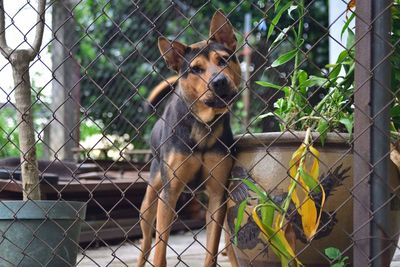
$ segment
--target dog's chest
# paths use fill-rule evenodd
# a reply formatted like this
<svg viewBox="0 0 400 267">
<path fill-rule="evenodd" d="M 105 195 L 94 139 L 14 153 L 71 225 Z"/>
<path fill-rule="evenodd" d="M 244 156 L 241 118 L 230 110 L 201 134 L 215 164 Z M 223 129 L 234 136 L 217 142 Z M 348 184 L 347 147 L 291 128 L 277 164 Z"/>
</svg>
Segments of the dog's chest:
<svg viewBox="0 0 400 267">
<path fill-rule="evenodd" d="M 208 149 L 212 148 L 223 134 L 223 126 L 224 125 L 220 124 L 216 126 L 211 128 L 212 127 L 204 127 L 196 125 L 193 126 L 191 130 L 190 137 L 196 148 L 201 150 Z"/>
</svg>

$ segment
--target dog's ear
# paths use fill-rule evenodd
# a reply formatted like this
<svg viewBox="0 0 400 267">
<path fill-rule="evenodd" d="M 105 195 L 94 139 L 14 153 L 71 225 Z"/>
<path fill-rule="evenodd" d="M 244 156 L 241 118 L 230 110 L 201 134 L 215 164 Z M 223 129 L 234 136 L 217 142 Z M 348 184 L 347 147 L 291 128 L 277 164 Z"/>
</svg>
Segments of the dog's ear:
<svg viewBox="0 0 400 267">
<path fill-rule="evenodd" d="M 167 39 L 164 37 L 159 37 L 158 42 L 158 46 L 161 54 L 164 58 L 169 68 L 177 72 L 179 72 L 179 70 L 184 60 L 185 51 L 187 47 L 187 46 L 177 41 L 171 41 Z"/>
<path fill-rule="evenodd" d="M 234 33 L 233 27 L 222 11 L 222 10 L 218 9 L 215 13 L 212 18 L 210 26 L 210 39 L 222 44 L 226 47 L 232 51 L 236 50 L 237 39 Z"/>
</svg>

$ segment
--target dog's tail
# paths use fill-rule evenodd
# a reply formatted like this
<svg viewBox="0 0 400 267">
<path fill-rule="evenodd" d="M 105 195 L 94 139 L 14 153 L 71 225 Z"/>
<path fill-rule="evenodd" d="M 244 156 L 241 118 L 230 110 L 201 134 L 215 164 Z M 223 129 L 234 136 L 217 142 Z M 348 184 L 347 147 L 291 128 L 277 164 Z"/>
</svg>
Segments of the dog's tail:
<svg viewBox="0 0 400 267">
<path fill-rule="evenodd" d="M 160 83 L 155 87 L 153 89 L 147 99 L 148 102 L 154 107 L 168 95 L 169 95 L 169 93 L 173 91 L 177 84 L 179 78 L 180 77 L 176 75 L 169 78 L 165 80 Z"/>
</svg>

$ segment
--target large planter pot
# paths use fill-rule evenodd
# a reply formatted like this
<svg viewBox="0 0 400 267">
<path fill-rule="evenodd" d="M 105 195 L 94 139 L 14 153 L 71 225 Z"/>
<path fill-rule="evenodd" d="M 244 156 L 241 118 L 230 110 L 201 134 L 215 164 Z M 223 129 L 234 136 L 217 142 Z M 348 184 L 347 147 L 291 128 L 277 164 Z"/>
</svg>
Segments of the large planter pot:
<svg viewBox="0 0 400 267">
<path fill-rule="evenodd" d="M 295 244 L 295 250 L 301 262 L 306 266 L 330 266 L 330 262 L 324 254 L 325 248 L 334 247 L 339 249 L 352 259 L 352 250 L 354 243 L 351 236 L 353 229 L 353 204 L 354 198 L 352 194 L 353 184 L 353 152 L 347 141 L 349 136 L 345 134 L 329 134 L 324 146 L 318 143 L 313 143 L 320 153 L 320 180 L 325 181 L 324 187 L 327 192 L 327 198 L 322 217 L 319 231 L 311 242 L 307 242 L 301 229 L 300 217 L 293 215 L 291 220 L 292 238 Z M 305 133 L 270 133 L 241 136 L 237 144 L 238 153 L 236 162 L 232 172 L 232 177 L 252 179 L 260 185 L 278 202 L 283 199 L 286 195 L 290 178 L 288 174 L 288 165 L 293 153 L 297 149 L 304 139 Z M 252 218 L 245 215 L 244 222 L 238 236 L 238 246 L 233 246 L 236 257 L 240 266 L 281 266 L 279 261 L 268 244 L 263 237 Z M 232 237 L 234 232 L 234 225 L 239 204 L 250 193 L 247 187 L 242 183 L 235 181 L 230 185 L 231 192 L 228 207 L 227 221 Z M 390 225 L 389 236 L 393 239 L 392 246 L 387 252 L 389 263 L 396 247 L 400 225 L 399 198 L 395 196 L 390 204 L 390 215 L 387 219 Z M 399 188 L 399 178 L 397 170 L 393 163 L 390 168 L 390 189 Z M 251 205 L 246 211 L 251 214 Z M 400 194 L 398 191 L 390 194 Z"/>
<path fill-rule="evenodd" d="M 29 267 L 44 266 L 54 267 L 65 266 L 74 266 L 76 262 L 77 254 L 79 247 L 79 238 L 81 223 L 85 218 L 86 207 L 85 203 L 80 202 L 62 201 L 0 201 L 0 266 L 4 267 L 13 266 Z"/>
</svg>

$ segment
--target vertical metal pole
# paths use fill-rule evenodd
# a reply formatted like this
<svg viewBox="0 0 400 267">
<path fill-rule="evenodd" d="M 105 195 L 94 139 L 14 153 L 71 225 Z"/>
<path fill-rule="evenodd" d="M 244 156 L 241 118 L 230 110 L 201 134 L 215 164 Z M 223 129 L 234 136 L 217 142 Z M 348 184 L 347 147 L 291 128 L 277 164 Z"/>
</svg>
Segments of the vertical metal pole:
<svg viewBox="0 0 400 267">
<path fill-rule="evenodd" d="M 357 1 L 356 12 L 356 40 L 355 55 L 356 59 L 355 74 L 355 81 L 354 104 L 355 108 L 354 121 L 354 133 L 353 186 L 353 237 L 354 242 L 353 253 L 353 267 L 364 267 L 369 266 L 370 254 L 369 240 L 370 236 L 370 220 L 371 216 L 370 209 L 370 187 L 369 182 L 371 169 L 370 164 L 371 158 L 370 154 L 371 132 L 371 104 L 370 106 L 371 98 L 372 77 L 371 68 L 371 30 L 372 18 L 371 14 L 372 10 L 372 5 L 371 1 Z"/>
<path fill-rule="evenodd" d="M 250 80 L 249 82 L 250 75 L 251 53 L 251 49 L 249 45 L 247 43 L 247 39 L 249 35 L 251 28 L 251 13 L 246 13 L 245 15 L 244 32 L 246 43 L 245 41 L 244 49 L 243 53 L 244 53 L 245 68 L 243 72 L 243 78 L 245 82 L 245 88 L 242 94 L 242 98 L 243 102 L 245 115 L 244 118 L 244 122 L 246 126 L 247 127 L 248 127 L 250 119 L 250 85 Z"/>
<path fill-rule="evenodd" d="M 371 155 L 373 170 L 371 177 L 371 208 L 373 215 L 371 229 L 371 254 L 372 266 L 380 267 L 390 265 L 390 260 L 386 254 L 388 243 L 387 244 L 388 237 L 386 233 L 388 229 L 389 206 L 387 202 L 390 196 L 388 185 L 388 178 L 390 142 L 390 136 L 389 125 L 390 121 L 389 106 L 391 98 L 390 87 L 391 89 L 391 69 L 389 57 L 390 53 L 390 38 L 389 33 L 391 29 L 391 14 L 390 12 L 391 0 L 380 0 L 378 1 L 372 1 L 373 22 L 372 49 L 372 68 L 373 72 L 372 89 L 372 113 L 373 123 L 371 141 Z"/>
<path fill-rule="evenodd" d="M 353 229 L 354 251 L 353 266 L 357 267 L 374 266 L 389 266 L 391 260 L 384 251 L 387 251 L 386 234 L 389 207 L 386 202 L 389 198 L 388 182 L 389 152 L 389 145 L 390 139 L 389 130 L 390 76 L 390 64 L 388 57 L 390 50 L 389 40 L 390 24 L 390 8 L 391 0 L 380 0 L 378 1 L 357 1 L 356 14 L 356 37 L 355 108 L 354 153 L 354 225 Z"/>
</svg>

